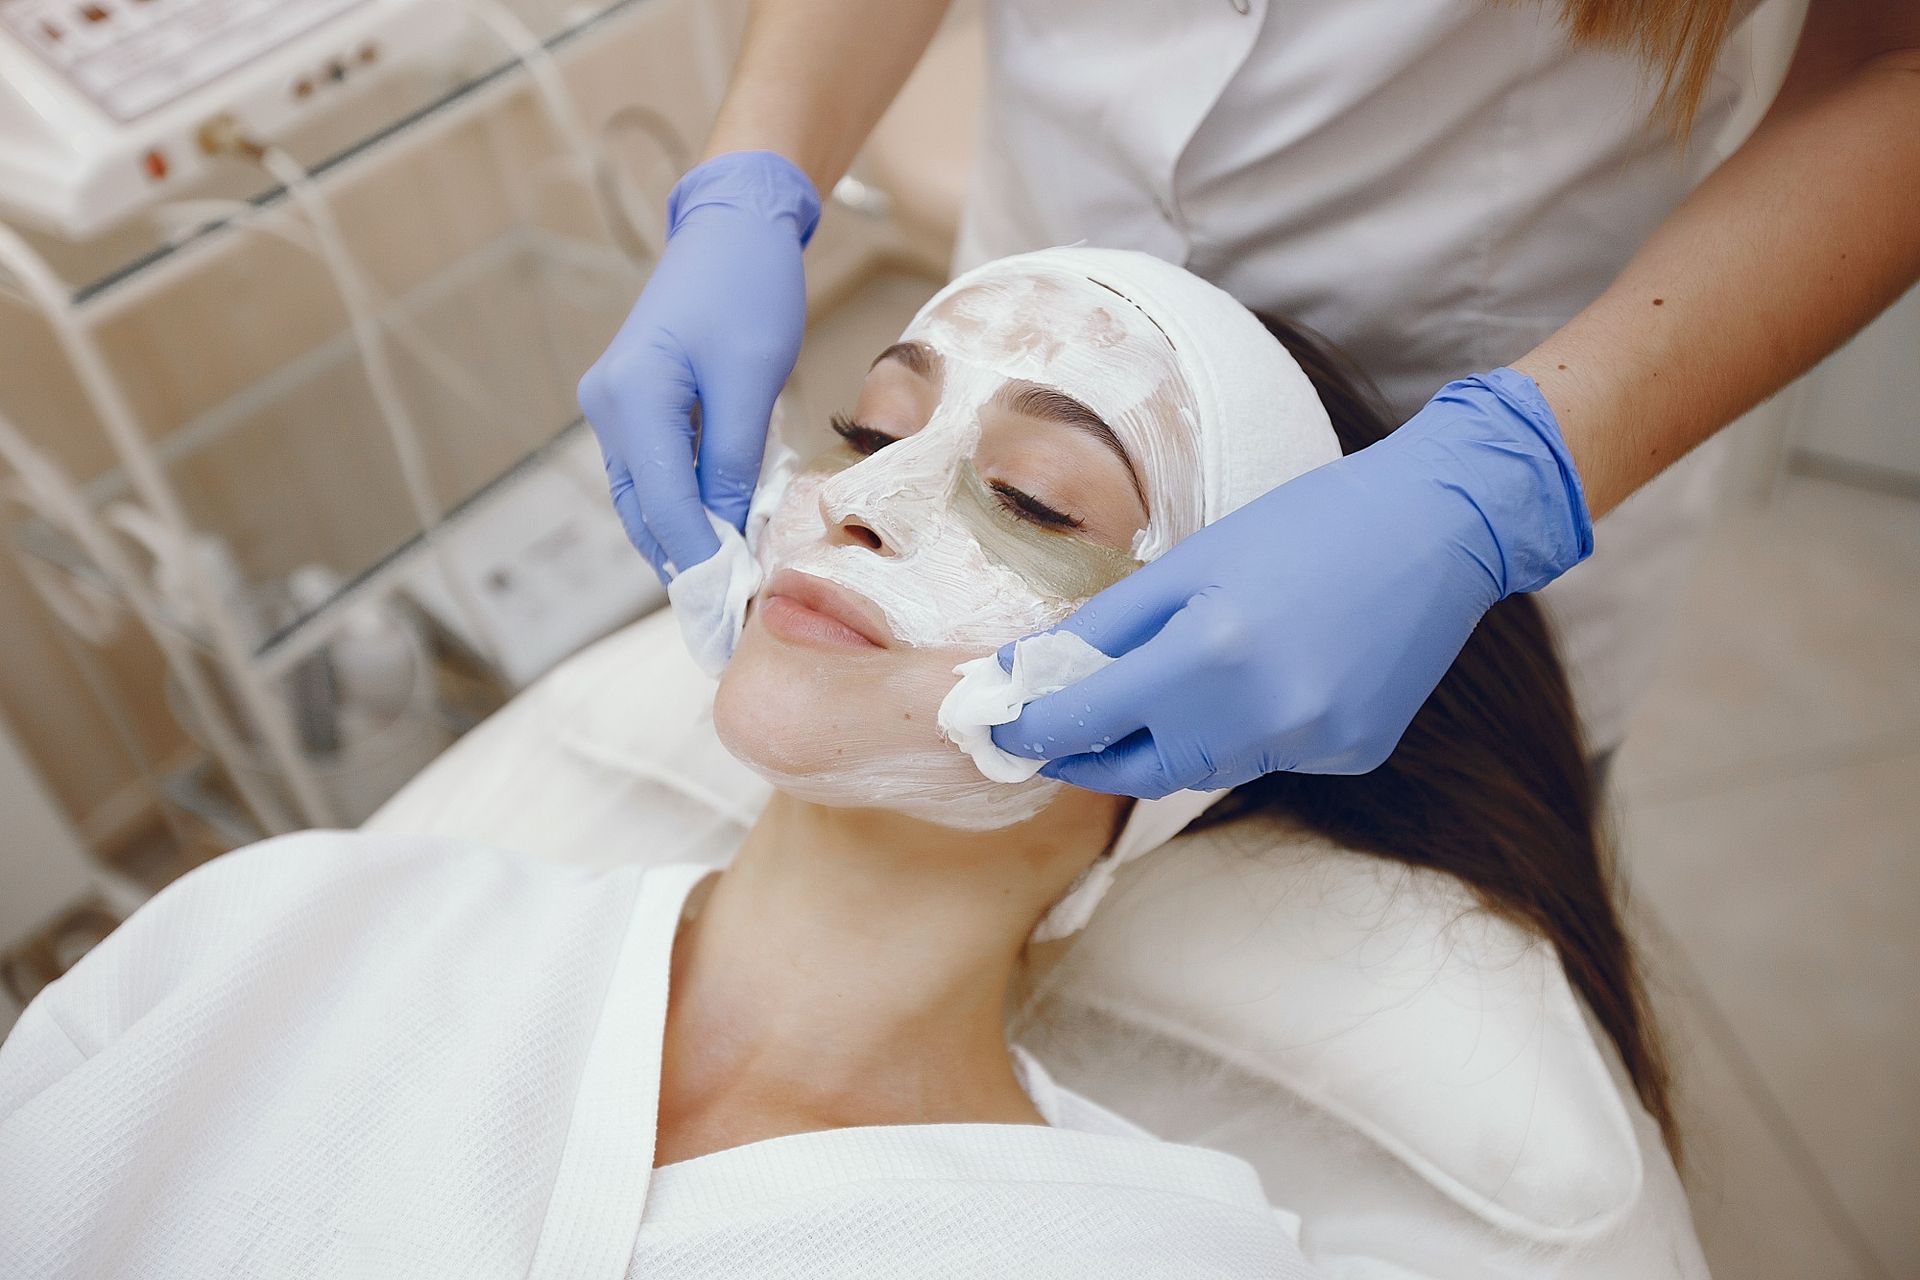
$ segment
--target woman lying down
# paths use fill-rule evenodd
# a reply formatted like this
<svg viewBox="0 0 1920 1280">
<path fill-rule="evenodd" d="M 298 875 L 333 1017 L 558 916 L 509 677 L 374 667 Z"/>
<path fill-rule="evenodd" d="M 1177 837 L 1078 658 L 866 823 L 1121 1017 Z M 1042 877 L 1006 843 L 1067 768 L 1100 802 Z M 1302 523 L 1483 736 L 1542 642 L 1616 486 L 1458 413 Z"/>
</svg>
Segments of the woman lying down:
<svg viewBox="0 0 1920 1280">
<path fill-rule="evenodd" d="M 1029 974 L 1030 946 L 1084 924 L 1116 867 L 1187 827 L 1271 821 L 1341 846 L 1364 867 L 1419 866 L 1551 947 L 1584 1008 L 1568 1034 L 1614 1063 L 1599 1110 L 1644 1136 L 1671 1129 L 1660 1057 L 1597 852 L 1593 808 L 1564 681 L 1534 603 L 1516 596 L 1491 612 L 1386 766 L 1362 778 L 1279 774 L 1229 794 L 1135 802 L 1067 787 L 994 748 L 985 726 L 1101 660 L 1069 642 L 1021 646 L 1010 677 L 992 657 L 1266 489 L 1384 435 L 1381 421 L 1322 353 L 1185 272 L 1132 253 L 1056 249 L 993 263 L 950 284 L 876 362 L 834 448 L 793 475 L 757 538 L 758 569 L 676 593 L 724 669 L 711 715 L 722 742 L 775 789 L 723 871 L 686 864 L 585 871 L 449 840 L 311 833 L 229 854 L 170 887 L 32 1004 L 0 1052 L 0 1273 L 10 1277 L 209 1276 L 1349 1276 L 1703 1274 L 1683 1206 L 1639 1215 L 1631 1272 L 1583 1266 L 1578 1221 L 1526 1232 L 1500 1216 L 1538 1170 L 1503 1164 L 1488 1179 L 1484 1245 L 1401 1231 L 1381 1205 L 1449 1185 L 1444 1136 L 1475 1108 L 1387 1092 L 1372 1112 L 1343 1088 L 1409 1054 L 1376 1053 L 1325 1081 L 1330 1111 L 1262 1109 L 1263 1139 L 1236 1153 L 1168 1141 L 1054 1080 L 1007 1032 Z M 1428 1001 L 1424 1044 L 1471 1043 L 1498 1011 Z M 1657 1135 L 1635 1155 L 1627 1198 L 1679 1197 Z M 1333 1019 L 1377 1025 L 1438 979 L 1418 969 L 1391 1008 L 1332 1010 Z M 1168 642 L 1214 644 L 1202 614 L 1169 624 Z M 1173 1105 L 1190 1083 L 1174 1063 L 1144 1106 Z M 1279 928 L 1305 936 L 1341 910 L 1331 901 Z M 1556 1102 L 1536 1084 L 1520 1102 L 1522 1128 Z M 1355 1174 L 1385 1144 L 1403 1157 L 1388 1175 Z M 761 578 L 740 626 L 723 593 Z M 1280 1008 L 1347 998 L 1280 989 Z M 1403 1125 L 1362 1123 L 1383 1108 L 1410 1111 Z M 1131 955 L 1148 976 L 1178 958 Z M 1577 1141 L 1576 1169 L 1605 1163 Z"/>
</svg>

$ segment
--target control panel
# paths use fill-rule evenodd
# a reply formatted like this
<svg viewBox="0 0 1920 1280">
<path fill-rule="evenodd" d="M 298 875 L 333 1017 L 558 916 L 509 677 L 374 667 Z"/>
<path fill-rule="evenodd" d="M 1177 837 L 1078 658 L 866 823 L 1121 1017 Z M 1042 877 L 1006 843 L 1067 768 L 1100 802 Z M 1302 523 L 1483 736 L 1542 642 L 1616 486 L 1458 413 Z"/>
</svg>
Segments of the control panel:
<svg viewBox="0 0 1920 1280">
<path fill-rule="evenodd" d="M 343 97 L 397 60 L 419 57 L 451 43 L 452 10 L 427 0 L 0 0 L 0 213 L 76 239 L 92 234 L 171 194 L 211 160 L 204 143 L 206 125 L 217 118 L 254 138 L 269 142 L 299 120 Z"/>
</svg>

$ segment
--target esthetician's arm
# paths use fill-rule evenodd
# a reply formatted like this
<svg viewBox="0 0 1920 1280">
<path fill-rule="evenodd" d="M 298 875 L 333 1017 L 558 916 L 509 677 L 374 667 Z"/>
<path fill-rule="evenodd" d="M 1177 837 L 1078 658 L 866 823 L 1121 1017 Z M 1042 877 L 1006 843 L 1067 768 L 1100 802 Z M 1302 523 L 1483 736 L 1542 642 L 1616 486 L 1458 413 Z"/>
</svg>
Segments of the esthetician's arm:
<svg viewBox="0 0 1920 1280">
<path fill-rule="evenodd" d="M 1486 610 L 1510 593 L 1540 588 L 1591 552 L 1591 522 L 1686 452 L 1831 351 L 1920 277 L 1920 7 L 1911 0 L 1814 0 L 1788 79 L 1767 118 L 1745 144 L 1660 226 L 1605 294 L 1513 367 L 1452 383 L 1388 440 L 1291 482 L 1208 527 L 1090 602 L 1064 625 L 1119 660 L 1077 684 L 1034 703 L 993 736 L 1005 750 L 1051 761 L 1043 772 L 1086 788 L 1149 797 L 1186 787 L 1225 788 L 1277 769 L 1358 774 L 1384 760 Z"/>
<path fill-rule="evenodd" d="M 1744 144 L 1661 225 L 1604 295 L 1513 367 L 1533 377 L 1552 406 L 1596 518 L 1727 423 L 1808 369 L 1898 297 L 1920 274 L 1920 5 L 1908 0 L 1813 2 L 1788 78 L 1765 119 Z"/>
<path fill-rule="evenodd" d="M 754 0 L 733 80 L 701 163 L 681 179 L 669 199 L 668 243 L 638 302 L 610 346 L 580 382 L 579 401 L 603 448 L 613 499 L 630 539 L 664 577 L 666 563 L 685 569 L 710 557 L 719 545 L 703 508 L 737 528 L 742 526 L 760 466 L 773 402 L 792 370 L 806 319 L 801 254 L 819 216 L 819 194 L 837 181 L 926 48 L 948 0 Z M 691 413 L 696 402 L 702 412 L 696 473 Z"/>
</svg>

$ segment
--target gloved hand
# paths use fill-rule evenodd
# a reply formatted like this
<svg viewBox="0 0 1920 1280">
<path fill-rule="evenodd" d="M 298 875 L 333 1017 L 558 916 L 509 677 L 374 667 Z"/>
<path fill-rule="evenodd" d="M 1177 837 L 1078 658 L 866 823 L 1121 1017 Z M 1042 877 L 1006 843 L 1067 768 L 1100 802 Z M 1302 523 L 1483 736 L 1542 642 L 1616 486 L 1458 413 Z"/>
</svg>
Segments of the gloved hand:
<svg viewBox="0 0 1920 1280">
<path fill-rule="evenodd" d="M 1591 523 L 1579 481 L 1549 406 L 1531 379 L 1509 368 L 1451 383 L 1388 439 L 1299 477 L 1201 530 L 1084 605 L 1062 625 L 1117 660 L 1079 682 L 1028 705 L 1017 719 L 992 730 L 995 743 L 1011 753 L 1050 761 L 1042 773 L 1088 789 L 1152 799 L 1182 788 L 1221 789 L 1276 771 L 1362 774 L 1382 764 L 1485 612 L 1509 593 L 1539 589 L 1592 551 Z"/>
<path fill-rule="evenodd" d="M 797 358 L 806 316 L 802 252 L 818 221 L 820 201 L 808 177 L 788 160 L 772 152 L 734 152 L 707 160 L 684 175 L 669 196 L 667 245 L 634 308 L 609 346 L 578 384 L 579 404 L 601 443 L 614 504 L 629 538 L 664 579 L 713 555 L 719 545 L 704 509 L 742 528 L 761 464 L 772 407 Z M 701 410 L 697 464 L 691 411 L 697 401 Z"/>
</svg>

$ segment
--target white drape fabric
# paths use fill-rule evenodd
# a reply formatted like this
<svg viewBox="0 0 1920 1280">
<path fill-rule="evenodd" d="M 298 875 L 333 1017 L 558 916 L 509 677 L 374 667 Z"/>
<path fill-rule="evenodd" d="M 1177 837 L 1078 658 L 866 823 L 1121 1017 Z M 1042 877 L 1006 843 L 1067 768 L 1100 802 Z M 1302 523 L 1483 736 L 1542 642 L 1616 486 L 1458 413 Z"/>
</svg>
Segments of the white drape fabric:
<svg viewBox="0 0 1920 1280">
<path fill-rule="evenodd" d="M 1040 984 L 1011 1032 L 1062 1084 L 1167 1138 L 1228 1151 L 1256 1167 L 1271 1202 L 1301 1215 L 1307 1259 L 1329 1275 L 1464 1280 L 1695 1280 L 1706 1275 L 1683 1191 L 1654 1124 L 1581 1009 L 1551 948 L 1484 913 L 1448 878 L 1342 851 L 1266 820 L 1231 824 L 1119 869 L 1114 891 L 1082 935 L 1035 949 Z M 369 822 L 371 828 L 495 841 L 556 862 L 607 867 L 626 859 L 692 859 L 723 866 L 765 799 L 766 785 L 720 748 L 710 718 L 713 685 L 692 666 L 670 617 L 658 614 L 576 656 L 459 743 Z"/>
<path fill-rule="evenodd" d="M 0 1052 L 0 1275 L 19 1279 L 218 1276 L 653 1280 L 725 1276 L 1308 1276 L 1290 1217 L 1270 1210 L 1255 1170 L 1234 1156 L 1160 1141 L 1058 1086 L 1029 1058 L 1017 1065 L 1048 1125 L 935 1125 L 833 1130 L 761 1142 L 653 1170 L 658 1087 L 672 938 L 688 893 L 711 869 L 689 864 L 590 871 L 504 854 L 467 841 L 319 831 L 266 842 L 217 860 L 175 883 L 33 1002 Z"/>
</svg>

